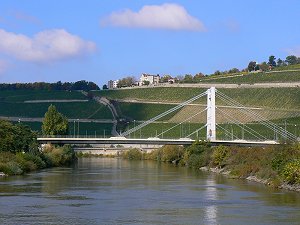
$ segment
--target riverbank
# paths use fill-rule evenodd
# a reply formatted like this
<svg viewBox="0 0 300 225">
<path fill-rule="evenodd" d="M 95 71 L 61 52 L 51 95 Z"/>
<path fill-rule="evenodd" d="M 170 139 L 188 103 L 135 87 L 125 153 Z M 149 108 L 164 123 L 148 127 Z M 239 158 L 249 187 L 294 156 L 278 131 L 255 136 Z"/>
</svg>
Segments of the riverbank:
<svg viewBox="0 0 300 225">
<path fill-rule="evenodd" d="M 126 159 L 149 160 L 154 160 L 164 162 L 173 163 L 181 166 L 185 166 L 197 169 L 207 170 L 225 175 L 230 178 L 241 179 L 246 179 L 251 181 L 258 182 L 273 187 L 300 192 L 300 144 L 274 146 L 265 148 L 256 147 L 252 148 L 230 147 L 220 146 L 213 148 L 207 143 L 196 143 L 191 146 L 185 148 L 178 146 L 165 146 L 150 153 L 143 153 L 137 149 L 132 149 L 123 153 L 121 156 Z"/>
<path fill-rule="evenodd" d="M 31 152 L 24 153 L 20 152 L 16 153 L 6 152 L 0 152 L 0 178 L 8 175 L 22 175 L 34 171 L 41 169 L 53 167 L 63 166 L 67 166 L 73 163 L 77 159 L 73 150 L 70 146 L 66 145 L 62 147 L 55 147 L 50 145 L 45 147 L 45 149 L 41 152 L 29 153 Z"/>
<path fill-rule="evenodd" d="M 225 176 L 230 179 L 241 179 L 241 178 L 230 175 L 232 171 L 228 171 L 223 169 L 216 168 L 218 167 L 213 168 L 205 167 L 201 167 L 200 170 L 203 171 L 208 171 L 214 173 L 221 174 Z M 274 188 L 277 188 L 291 191 L 300 192 L 300 184 L 294 184 L 282 183 L 282 184 Z M 249 181 L 258 183 L 263 184 L 267 186 L 272 186 L 269 179 L 262 179 L 252 175 L 245 178 L 245 179 Z"/>
</svg>

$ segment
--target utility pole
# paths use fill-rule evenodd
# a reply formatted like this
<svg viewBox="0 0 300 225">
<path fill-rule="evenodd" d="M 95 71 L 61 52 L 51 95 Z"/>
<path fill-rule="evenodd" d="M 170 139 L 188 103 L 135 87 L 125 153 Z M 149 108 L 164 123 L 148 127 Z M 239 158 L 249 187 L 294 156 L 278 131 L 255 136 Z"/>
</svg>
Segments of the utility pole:
<svg viewBox="0 0 300 225">
<path fill-rule="evenodd" d="M 76 122 L 74 119 L 74 139 L 76 136 L 75 123 Z"/>
<path fill-rule="evenodd" d="M 79 139 L 80 131 L 79 118 L 78 120 L 77 118 L 78 124 L 78 137 Z"/>
</svg>

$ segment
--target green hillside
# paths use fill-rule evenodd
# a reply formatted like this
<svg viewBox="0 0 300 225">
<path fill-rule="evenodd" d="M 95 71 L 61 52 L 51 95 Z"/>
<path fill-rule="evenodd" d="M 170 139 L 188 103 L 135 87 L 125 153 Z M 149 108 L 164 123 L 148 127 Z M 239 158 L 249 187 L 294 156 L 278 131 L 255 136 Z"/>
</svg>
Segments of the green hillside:
<svg viewBox="0 0 300 225">
<path fill-rule="evenodd" d="M 93 100 L 89 100 L 81 92 L 53 91 L 37 91 L 24 90 L 20 91 L 0 91 L 0 116 L 15 117 L 43 117 L 49 105 L 54 104 L 58 110 L 71 119 L 113 119 L 110 110 L 106 107 Z M 156 87 L 154 88 L 147 88 L 125 89 L 94 91 L 92 93 L 97 96 L 103 96 L 115 101 L 113 101 L 119 112 L 121 117 L 127 119 L 117 128 L 123 132 L 141 121 L 145 121 L 174 107 L 178 103 L 182 102 L 207 90 L 203 88 L 167 87 Z M 270 110 L 265 115 L 270 116 L 273 112 L 277 115 L 268 118 L 281 125 L 287 122 L 287 129 L 294 133 L 298 133 L 298 129 L 300 129 L 300 88 L 235 88 L 229 89 L 226 88 L 218 90 L 242 104 L 248 107 L 256 107 Z M 140 136 L 145 138 L 152 137 L 173 126 L 181 121 L 195 112 L 203 110 L 207 100 L 205 95 L 194 103 L 200 104 L 198 109 L 198 105 L 188 106 L 182 109 L 176 111 L 160 119 L 157 123 L 151 124 L 132 135 Z M 201 118 L 196 117 L 188 123 L 185 123 L 175 129 L 164 134 L 165 138 L 179 137 L 184 137 L 192 131 L 200 127 L 205 121 L 206 116 L 201 114 Z M 84 123 L 80 121 L 80 135 L 87 135 L 110 135 L 113 124 L 105 124 L 88 122 Z M 242 130 L 235 125 L 222 121 L 221 126 L 233 133 L 237 138 L 242 138 Z M 32 101 L 35 100 L 85 100 L 77 102 L 43 102 L 33 103 L 24 101 Z M 275 137 L 272 132 L 268 134 L 266 129 L 254 123 L 252 127 L 270 136 L 270 138 Z M 227 112 L 236 117 L 242 119 L 244 115 L 240 115 L 236 109 L 227 108 Z M 33 129 L 40 131 L 41 123 L 35 122 L 27 122 Z M 228 139 L 233 138 L 220 129 L 217 136 Z M 70 123 L 69 135 L 74 135 L 74 123 Z M 205 129 L 199 132 L 199 138 L 205 138 Z M 217 98 L 217 105 L 222 106 L 227 105 Z M 191 138 L 197 138 L 195 133 Z M 244 134 L 246 138 L 248 134 Z"/>
<path fill-rule="evenodd" d="M 202 88 L 167 87 L 169 88 L 159 87 L 153 88 L 143 88 L 129 89 L 105 90 L 92 93 L 98 96 L 104 96 L 116 102 L 122 115 L 132 120 L 136 120 L 145 121 L 175 106 L 175 104 L 165 104 L 168 103 L 180 103 L 207 90 Z M 229 89 L 226 88 L 218 90 L 238 102 L 248 107 L 261 108 L 256 110 L 257 113 L 264 112 L 262 115 L 266 118 L 272 120 L 276 118 L 275 122 L 283 127 L 282 123 L 287 122 L 287 130 L 293 133 L 297 133 L 300 128 L 300 88 L 235 88 Z M 203 110 L 207 100 L 205 95 L 195 103 L 200 104 L 198 111 L 196 105 L 186 107 L 160 119 L 160 122 L 148 125 L 130 136 L 153 137 L 165 130 L 182 121 L 192 115 Z M 187 129 L 194 130 L 200 127 L 206 119 L 206 114 L 204 113 L 190 120 L 192 122 L 181 125 L 183 128 L 178 127 L 164 134 L 165 138 L 179 137 L 185 137 L 188 133 Z M 251 135 L 242 132 L 241 128 L 235 125 L 231 125 L 230 121 L 225 122 L 222 118 L 221 126 L 227 130 L 227 134 L 223 129 L 218 129 L 218 136 L 224 139 L 232 139 L 230 133 L 233 132 L 234 138 L 242 138 L 242 136 L 251 139 Z M 263 126 L 254 123 L 249 126 L 271 139 L 274 139 L 274 132 Z M 238 109 L 231 108 L 223 109 L 240 121 L 244 119 L 245 115 L 240 113 Z M 199 138 L 205 138 L 205 129 L 199 132 Z M 217 105 L 226 106 L 227 104 L 217 98 Z M 130 122 L 128 127 L 123 128 L 123 131 L 134 126 L 134 122 Z M 191 138 L 197 138 L 195 133 Z M 217 113 L 217 119 L 221 117 Z M 152 101 L 156 103 L 148 103 Z"/>
<path fill-rule="evenodd" d="M 43 117 L 49 106 L 51 104 L 55 105 L 59 111 L 69 118 L 75 118 L 106 119 L 112 119 L 111 113 L 107 107 L 103 106 L 92 100 L 88 100 L 81 92 L 73 91 L 55 91 L 33 90 L 17 90 L 15 91 L 0 91 L 0 116 L 15 117 Z M 25 101 L 35 101 L 38 100 L 56 100 L 53 102 L 43 102 L 31 103 Z M 58 100 L 69 100 L 70 102 L 54 102 Z M 73 100 L 86 100 L 81 102 L 71 102 Z"/>
<path fill-rule="evenodd" d="M 81 92 L 75 91 L 56 91 L 36 90 L 13 90 L 15 91 L 9 90 L 1 90 L 0 93 L 0 102 L 22 102 L 30 100 L 51 100 L 55 99 L 56 100 L 60 100 L 65 99 L 63 100 L 80 99 L 86 99 L 86 98 Z"/>
<path fill-rule="evenodd" d="M 244 105 L 249 106 L 256 106 L 272 108 L 295 109 L 300 109 L 300 88 L 237 88 L 229 89 L 217 89 L 221 92 Z M 167 88 L 161 87 L 157 87 L 155 88 L 146 88 L 126 89 L 108 90 L 93 92 L 96 96 L 104 96 L 110 99 L 117 100 L 132 100 L 147 101 L 170 102 L 175 102 L 179 103 L 187 100 L 205 91 L 207 89 L 199 88 L 169 87 Z M 206 97 L 202 97 L 202 98 L 196 101 L 194 103 L 206 104 Z M 217 99 L 217 104 L 221 104 L 223 103 Z"/>
<path fill-rule="evenodd" d="M 210 77 L 209 77 L 202 79 L 201 83 L 225 83 L 242 84 L 247 83 L 245 84 L 264 83 L 273 83 L 282 82 L 280 83 L 289 82 L 300 82 L 300 70 L 298 71 L 276 71 L 264 73 L 251 73 L 243 75 L 231 75 L 216 77 L 218 76 Z"/>
<path fill-rule="evenodd" d="M 75 125 L 73 122 L 69 122 L 69 135 L 70 135 L 74 136 L 74 124 L 75 126 L 75 136 L 77 136 L 78 134 L 82 136 L 88 135 L 90 137 L 104 137 L 104 133 L 106 138 L 107 137 L 111 136 L 112 124 L 108 123 L 104 123 L 84 122 L 79 122 L 79 132 L 78 129 L 78 123 L 76 120 Z M 23 122 L 22 123 L 27 125 L 31 127 L 32 130 L 41 133 L 42 122 Z"/>
<path fill-rule="evenodd" d="M 152 88 L 146 88 L 124 89 L 109 90 L 95 91 L 91 92 L 97 96 L 104 96 L 110 99 L 141 100 L 153 101 L 172 102 L 181 102 L 189 99 L 198 94 L 200 94 L 206 90 L 202 88 L 191 88 L 171 87 L 156 87 Z"/>
</svg>

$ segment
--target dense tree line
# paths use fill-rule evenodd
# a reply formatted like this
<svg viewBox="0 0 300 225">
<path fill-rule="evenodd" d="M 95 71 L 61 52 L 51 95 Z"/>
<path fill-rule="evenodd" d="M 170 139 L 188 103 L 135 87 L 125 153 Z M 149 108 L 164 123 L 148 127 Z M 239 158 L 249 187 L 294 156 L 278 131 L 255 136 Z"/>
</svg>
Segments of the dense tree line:
<svg viewBox="0 0 300 225">
<path fill-rule="evenodd" d="M 21 123 L 13 124 L 10 122 L 2 120 L 0 120 L 0 152 L 1 152 L 5 151 L 14 153 L 21 152 L 33 152 L 37 151 L 37 149 L 36 134 L 27 126 Z"/>
<path fill-rule="evenodd" d="M 78 90 L 88 91 L 95 90 L 100 90 L 99 86 L 93 82 L 82 80 L 81 81 L 73 82 L 63 82 L 59 81 L 55 83 L 38 82 L 30 83 L 0 83 L 0 90 L 63 90 L 67 91 Z"/>
<path fill-rule="evenodd" d="M 265 71 L 270 70 L 276 67 L 281 67 L 293 65 L 300 64 L 300 58 L 294 55 L 291 55 L 287 56 L 285 60 L 283 60 L 280 58 L 279 57 L 276 61 L 276 57 L 274 55 L 270 55 L 272 56 L 269 56 L 268 62 L 263 62 L 259 64 L 258 63 L 254 61 L 250 61 L 248 65 L 247 69 L 249 72 L 256 71 L 260 71 L 258 70 Z"/>
</svg>

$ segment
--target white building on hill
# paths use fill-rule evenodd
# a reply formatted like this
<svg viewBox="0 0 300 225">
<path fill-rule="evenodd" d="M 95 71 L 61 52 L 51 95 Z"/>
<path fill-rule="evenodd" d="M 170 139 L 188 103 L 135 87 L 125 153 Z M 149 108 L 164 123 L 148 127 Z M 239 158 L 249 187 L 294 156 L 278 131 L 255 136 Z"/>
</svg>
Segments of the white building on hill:
<svg viewBox="0 0 300 225">
<path fill-rule="evenodd" d="M 139 86 L 146 85 L 158 84 L 160 80 L 160 76 L 158 75 L 142 74 L 140 78 Z"/>
<path fill-rule="evenodd" d="M 108 83 L 108 87 L 107 85 L 108 89 L 113 89 L 117 88 L 117 86 L 119 82 L 119 80 L 116 80 L 112 81 L 114 80 L 109 80 Z"/>
</svg>

